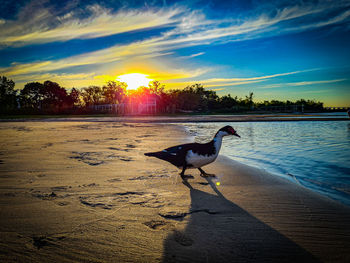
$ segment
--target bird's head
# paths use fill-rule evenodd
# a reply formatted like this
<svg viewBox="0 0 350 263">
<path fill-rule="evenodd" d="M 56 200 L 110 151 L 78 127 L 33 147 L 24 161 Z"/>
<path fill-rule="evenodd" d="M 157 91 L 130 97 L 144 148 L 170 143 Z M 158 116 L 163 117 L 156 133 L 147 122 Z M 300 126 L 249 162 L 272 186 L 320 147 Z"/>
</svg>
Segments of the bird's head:
<svg viewBox="0 0 350 263">
<path fill-rule="evenodd" d="M 232 126 L 226 125 L 228 126 L 226 126 L 222 128 L 218 131 L 218 134 L 222 134 L 222 136 L 234 135 L 235 136 L 240 137 L 237 133 Z"/>
</svg>

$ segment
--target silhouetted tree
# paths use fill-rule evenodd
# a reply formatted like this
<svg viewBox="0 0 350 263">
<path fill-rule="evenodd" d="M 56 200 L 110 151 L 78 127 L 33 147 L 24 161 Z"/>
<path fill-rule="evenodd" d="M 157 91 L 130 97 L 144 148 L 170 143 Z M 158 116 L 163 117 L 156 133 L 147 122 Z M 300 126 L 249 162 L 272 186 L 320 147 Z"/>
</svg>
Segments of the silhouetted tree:
<svg viewBox="0 0 350 263">
<path fill-rule="evenodd" d="M 150 93 L 155 94 L 160 96 L 166 92 L 164 92 L 165 88 L 165 85 L 162 84 L 158 81 L 151 81 L 149 84 Z"/>
<path fill-rule="evenodd" d="M 39 111 L 41 109 L 43 97 L 43 93 L 44 85 L 38 82 L 30 82 L 32 83 L 27 83 L 24 87 L 20 92 L 20 102 L 21 108 L 23 108 L 28 111 L 28 110 L 31 112 L 35 111 Z"/>
<path fill-rule="evenodd" d="M 323 109 L 323 103 L 318 101 L 301 99 L 294 102 L 289 100 L 285 101 L 273 100 L 256 103 L 254 101 L 254 94 L 251 92 L 243 98 L 233 97 L 230 94 L 219 97 L 215 91 L 205 89 L 202 84 L 196 84 L 190 85 L 183 89 L 166 90 L 164 85 L 157 81 L 153 81 L 146 87 L 140 87 L 136 90 L 132 90 L 126 91 L 126 83 L 115 81 L 111 81 L 102 87 L 96 86 L 90 86 L 80 90 L 72 88 L 69 93 L 57 83 L 50 81 L 46 81 L 43 83 L 35 82 L 27 83 L 20 93 L 19 99 L 21 107 L 27 112 L 51 112 L 55 113 L 62 112 L 68 108 L 77 110 L 77 112 L 89 112 L 85 109 L 91 105 L 108 104 L 117 104 L 126 101 L 133 102 L 133 106 L 137 107 L 136 103 L 143 103 L 156 100 L 157 104 L 157 112 L 174 112 L 175 109 L 202 112 L 226 112 L 247 111 L 259 106 L 262 109 L 286 109 L 291 105 L 304 105 L 304 109 L 309 111 L 313 110 L 317 111 Z M 0 90 L 1 112 L 10 111 L 16 108 L 16 92 L 14 89 L 14 82 L 4 77 L 0 77 Z"/>
<path fill-rule="evenodd" d="M 254 96 L 253 92 L 250 92 L 248 96 L 247 95 L 244 101 L 245 105 L 246 106 L 250 108 L 248 109 L 253 109 L 254 104 L 253 99 L 253 94 Z"/>
<path fill-rule="evenodd" d="M 219 108 L 224 109 L 233 109 L 233 107 L 237 106 L 237 97 L 233 98 L 232 98 L 230 94 L 226 95 L 225 95 L 220 98 L 219 99 Z"/>
<path fill-rule="evenodd" d="M 0 113 L 5 113 L 10 112 L 17 108 L 17 93 L 14 89 L 15 85 L 15 81 L 6 78 L 5 76 L 1 76 L 0 79 Z"/>
<path fill-rule="evenodd" d="M 106 84 L 108 85 L 103 86 L 103 89 L 104 103 L 109 104 L 117 104 L 123 102 L 125 98 L 126 94 L 126 87 L 127 87 L 126 83 L 117 81 L 110 81 Z"/>
<path fill-rule="evenodd" d="M 81 94 L 80 90 L 76 89 L 77 88 L 72 88 L 69 94 L 70 105 L 73 107 L 78 107 L 82 106 L 81 95 Z"/>
<path fill-rule="evenodd" d="M 42 109 L 48 112 L 58 112 L 62 111 L 63 108 L 67 108 L 71 103 L 69 97 L 65 88 L 61 87 L 58 83 L 50 81 L 45 81 L 43 85 L 42 93 L 43 97 L 42 105 Z"/>
<path fill-rule="evenodd" d="M 94 105 L 103 104 L 104 101 L 104 97 L 103 90 L 101 87 L 97 86 L 88 86 L 90 87 L 83 88 L 81 94 L 81 96 L 85 106 L 89 106 Z"/>
</svg>

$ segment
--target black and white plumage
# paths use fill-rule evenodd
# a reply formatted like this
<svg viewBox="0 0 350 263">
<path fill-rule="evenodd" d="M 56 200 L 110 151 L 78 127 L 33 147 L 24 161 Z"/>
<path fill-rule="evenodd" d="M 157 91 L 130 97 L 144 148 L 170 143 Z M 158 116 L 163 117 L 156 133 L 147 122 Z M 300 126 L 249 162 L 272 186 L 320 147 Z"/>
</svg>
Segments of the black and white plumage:
<svg viewBox="0 0 350 263">
<path fill-rule="evenodd" d="M 202 176 L 210 176 L 206 173 L 200 168 L 215 161 L 219 153 L 222 143 L 222 139 L 224 136 L 233 135 L 240 137 L 234 129 L 230 126 L 225 126 L 218 131 L 210 142 L 202 144 L 200 143 L 191 143 L 175 146 L 162 150 L 163 151 L 145 153 L 144 155 L 158 158 L 169 162 L 177 167 L 183 171 L 180 174 L 183 179 L 185 177 L 184 173 L 186 169 L 191 168 L 198 168 Z"/>
</svg>

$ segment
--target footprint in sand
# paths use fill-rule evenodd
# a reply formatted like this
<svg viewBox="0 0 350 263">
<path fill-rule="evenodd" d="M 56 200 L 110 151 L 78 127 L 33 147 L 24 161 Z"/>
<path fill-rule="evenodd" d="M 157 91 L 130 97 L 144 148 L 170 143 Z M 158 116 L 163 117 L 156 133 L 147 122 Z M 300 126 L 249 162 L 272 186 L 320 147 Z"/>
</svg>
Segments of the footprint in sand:
<svg viewBox="0 0 350 263">
<path fill-rule="evenodd" d="M 113 147 L 108 147 L 109 150 L 117 151 L 121 151 L 128 152 L 130 151 L 130 149 L 126 149 Z"/>
<path fill-rule="evenodd" d="M 123 181 L 121 179 L 117 178 L 114 178 L 107 180 L 107 182 L 112 182 L 110 183 L 117 182 Z"/>
<path fill-rule="evenodd" d="M 80 200 L 81 204 L 91 207 L 95 208 L 95 207 L 109 210 L 112 209 L 113 205 L 107 203 L 97 202 L 96 201 L 94 202 L 88 200 L 88 198 L 84 197 L 80 197 Z"/>
<path fill-rule="evenodd" d="M 90 183 L 92 184 L 84 184 L 81 186 L 86 187 L 95 187 L 99 186 L 99 185 L 95 183 Z"/>
<path fill-rule="evenodd" d="M 40 148 L 43 149 L 53 146 L 53 143 L 47 143 L 45 144 Z"/>
<path fill-rule="evenodd" d="M 99 160 L 100 156 L 101 158 L 101 153 L 97 152 L 73 152 L 71 153 L 75 155 L 69 157 L 69 158 L 78 160 L 91 166 L 95 166 L 103 164 L 104 162 L 103 160 Z"/>
<path fill-rule="evenodd" d="M 50 194 L 46 193 L 43 193 L 43 194 L 39 192 L 40 193 L 33 193 L 32 196 L 43 200 L 52 200 L 58 197 L 56 193 L 52 192 Z"/>
<path fill-rule="evenodd" d="M 32 130 L 32 129 L 22 126 L 17 126 L 12 128 L 15 130 L 20 131 L 31 132 Z"/>
<path fill-rule="evenodd" d="M 83 196 L 79 197 L 81 204 L 94 208 L 111 209 L 116 206 L 118 206 L 122 203 L 128 203 L 131 205 L 137 205 L 145 207 L 156 208 L 164 207 L 164 203 L 158 200 L 157 199 L 157 194 L 138 192 L 126 191 L 128 192 L 111 193 L 113 194 L 95 195 Z"/>
<path fill-rule="evenodd" d="M 152 175 L 142 176 L 134 177 L 127 180 L 143 180 L 154 179 L 165 178 L 170 177 L 169 175 L 165 174 L 155 174 L 157 175 Z"/>
<path fill-rule="evenodd" d="M 55 187 L 51 187 L 51 189 L 54 193 L 54 191 L 58 191 L 67 190 L 68 187 L 66 186 L 57 186 Z"/>
<path fill-rule="evenodd" d="M 171 211 L 162 211 L 164 212 L 159 212 L 159 215 L 164 218 L 167 219 L 171 219 L 181 221 L 189 214 L 185 212 Z"/>
<path fill-rule="evenodd" d="M 109 152 L 73 152 L 71 153 L 75 155 L 69 157 L 69 158 L 78 160 L 91 166 L 97 166 L 109 161 L 110 160 L 116 159 L 129 162 L 134 160 L 130 157 L 119 155 Z"/>
<path fill-rule="evenodd" d="M 119 138 L 109 137 L 111 138 L 106 138 L 106 140 L 119 140 Z"/>
<path fill-rule="evenodd" d="M 168 222 L 160 220 L 153 220 L 145 222 L 143 224 L 152 229 L 157 230 L 167 228 L 165 229 L 173 228 L 174 226 L 174 225 Z"/>
<path fill-rule="evenodd" d="M 191 246 L 194 242 L 191 238 L 182 233 L 182 232 L 175 230 L 174 233 L 174 239 L 175 241 L 183 246 Z"/>
<path fill-rule="evenodd" d="M 137 136 L 137 138 L 142 138 L 153 137 L 156 135 L 150 134 L 147 134 L 143 135 Z"/>
<path fill-rule="evenodd" d="M 38 249 L 39 249 L 45 246 L 54 245 L 54 243 L 60 240 L 62 240 L 66 238 L 65 236 L 52 237 L 42 236 L 33 236 L 32 238 L 32 242 L 34 246 Z"/>
</svg>

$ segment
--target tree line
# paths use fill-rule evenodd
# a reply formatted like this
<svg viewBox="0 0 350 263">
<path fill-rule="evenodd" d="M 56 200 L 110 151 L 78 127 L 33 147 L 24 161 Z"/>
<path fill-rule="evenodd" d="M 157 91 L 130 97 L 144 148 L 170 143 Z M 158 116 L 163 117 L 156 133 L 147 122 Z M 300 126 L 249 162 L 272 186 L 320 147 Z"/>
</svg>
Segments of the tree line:
<svg viewBox="0 0 350 263">
<path fill-rule="evenodd" d="M 190 85 L 183 89 L 175 89 L 171 90 L 165 89 L 165 86 L 158 81 L 154 81 L 150 82 L 148 87 L 140 87 L 136 90 L 127 90 L 127 84 L 119 81 L 110 81 L 102 86 L 91 86 L 79 89 L 75 88 L 69 89 L 60 86 L 58 83 L 48 80 L 42 83 L 38 82 L 32 82 L 25 84 L 24 88 L 20 90 L 15 90 L 15 82 L 4 76 L 0 76 L 0 113 L 5 114 L 15 113 L 26 114 L 51 114 L 74 113 L 78 114 L 87 113 L 92 113 L 95 105 L 114 104 L 143 103 L 150 99 L 157 100 L 157 112 L 162 113 L 177 112 L 226 113 L 230 113 L 263 109 L 268 110 L 277 107 L 285 108 L 296 104 L 303 105 L 303 109 L 307 111 L 319 111 L 323 109 L 323 103 L 318 101 L 301 99 L 296 101 L 285 101 L 273 100 L 261 102 L 253 102 L 254 94 L 251 92 L 243 98 L 234 97 L 229 94 L 221 96 L 218 96 L 214 90 L 207 90 L 200 84 L 196 84 Z"/>
</svg>

